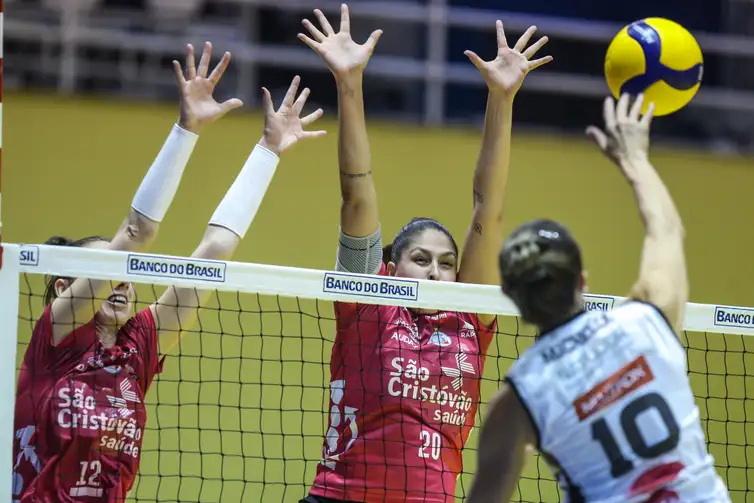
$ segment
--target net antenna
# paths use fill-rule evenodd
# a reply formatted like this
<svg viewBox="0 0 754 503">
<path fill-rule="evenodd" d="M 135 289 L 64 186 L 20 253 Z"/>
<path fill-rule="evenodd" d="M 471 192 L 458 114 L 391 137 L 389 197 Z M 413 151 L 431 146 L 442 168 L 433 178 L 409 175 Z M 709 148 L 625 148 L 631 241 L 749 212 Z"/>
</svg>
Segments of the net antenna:
<svg viewBox="0 0 754 503">
<path fill-rule="evenodd" d="M 4 9 L 3 0 L 0 0 L 0 214 L 2 206 L 1 200 L 2 186 L 2 105 L 3 83 L 3 60 L 4 54 L 3 47 L 4 33 L 3 35 L 4 17 Z M 2 218 L 0 215 L 0 267 L 2 267 Z"/>
<path fill-rule="evenodd" d="M 0 305 L 0 332 L 3 345 L 10 354 L 0 362 L 0 399 L 4 404 L 0 409 L 0 454 L 0 472 L 7 474 L 12 473 L 13 465 L 12 457 L 14 436 L 15 432 L 13 428 L 14 420 L 16 343 L 18 326 L 18 322 L 10 319 L 12 309 L 18 311 L 19 304 L 18 295 L 9 294 L 8 305 Z M 5 288 L 19 288 L 20 278 L 16 267 L 2 268 L 4 254 L 2 232 L 2 221 L 0 217 L 0 292 L 13 292 Z M 0 0 L 0 181 L 2 165 L 2 99 L 3 77 L 3 45 L 4 1 Z M 6 500 L 13 491 L 14 482 L 10 476 L 0 477 L 0 499 Z"/>
</svg>

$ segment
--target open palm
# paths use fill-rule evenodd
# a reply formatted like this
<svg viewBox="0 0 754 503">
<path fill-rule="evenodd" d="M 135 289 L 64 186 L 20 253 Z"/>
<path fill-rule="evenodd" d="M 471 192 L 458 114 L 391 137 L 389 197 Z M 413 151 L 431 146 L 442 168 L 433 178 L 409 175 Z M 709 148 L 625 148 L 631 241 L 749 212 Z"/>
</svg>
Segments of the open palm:
<svg viewBox="0 0 754 503">
<path fill-rule="evenodd" d="M 186 67 L 185 75 L 179 62 L 173 60 L 173 64 L 180 93 L 180 124 L 183 128 L 196 133 L 203 127 L 214 122 L 230 111 L 243 105 L 242 101 L 235 98 L 219 103 L 213 98 L 213 93 L 229 64 L 231 57 L 230 52 L 225 52 L 220 61 L 209 76 L 207 76 L 212 52 L 212 44 L 206 41 L 198 69 L 195 65 L 194 48 L 190 43 L 187 47 Z"/>
<path fill-rule="evenodd" d="M 304 131 L 305 127 L 313 123 L 323 115 L 322 108 L 302 118 L 300 116 L 310 92 L 306 87 L 294 102 L 300 82 L 300 76 L 295 76 L 277 112 L 274 108 L 269 90 L 263 87 L 263 107 L 265 115 L 264 132 L 264 146 L 277 154 L 282 153 L 300 140 L 305 138 L 323 136 L 327 131 Z"/>
<path fill-rule="evenodd" d="M 337 76 L 349 74 L 363 70 L 366 66 L 382 33 L 381 29 L 373 32 L 364 44 L 358 44 L 352 38 L 350 32 L 350 17 L 347 5 L 341 4 L 341 16 L 340 31 L 336 33 L 322 12 L 318 9 L 313 10 L 319 22 L 321 30 L 305 18 L 302 22 L 312 37 L 299 33 L 297 37 L 305 43 L 321 56 L 332 73 Z"/>
<path fill-rule="evenodd" d="M 548 37 L 542 37 L 529 47 L 526 47 L 529 41 L 536 31 L 536 27 L 532 26 L 521 36 L 513 48 L 509 47 L 506 38 L 502 21 L 498 20 L 496 24 L 498 51 L 495 59 L 487 62 L 481 59 L 476 53 L 468 50 L 464 53 L 481 72 L 486 83 L 491 91 L 499 91 L 512 98 L 520 88 L 527 74 L 533 70 L 553 60 L 552 56 L 546 56 L 535 60 L 531 60 L 538 50 L 547 43 Z"/>
</svg>

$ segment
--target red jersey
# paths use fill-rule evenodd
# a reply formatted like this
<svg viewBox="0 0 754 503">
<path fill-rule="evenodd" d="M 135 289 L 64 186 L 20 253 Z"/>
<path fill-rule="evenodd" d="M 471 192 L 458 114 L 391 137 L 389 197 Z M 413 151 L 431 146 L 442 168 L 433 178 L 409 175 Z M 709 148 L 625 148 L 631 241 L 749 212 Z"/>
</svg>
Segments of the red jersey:
<svg viewBox="0 0 754 503">
<path fill-rule="evenodd" d="M 321 459 L 311 491 L 312 495 L 342 500 L 372 503 L 455 503 L 456 479 L 462 471 L 462 449 L 473 427 L 479 399 L 484 360 L 496 326 L 484 327 L 474 314 L 447 312 L 416 316 L 404 307 L 343 303 L 335 303 L 337 333 L 330 360 L 331 380 L 330 417 Z M 384 264 L 379 274 L 385 275 Z"/>
<path fill-rule="evenodd" d="M 162 362 L 158 356 L 157 334 L 151 310 L 147 308 L 139 312 L 118 332 L 116 345 L 106 349 L 100 342 L 93 321 L 75 330 L 56 346 L 52 346 L 52 323 L 49 305 L 36 325 L 19 374 L 15 411 L 15 426 L 13 487 L 14 502 L 31 503 L 98 502 L 104 503 L 125 502 L 138 469 L 146 417 L 144 398 L 155 374 L 161 372 Z"/>
</svg>

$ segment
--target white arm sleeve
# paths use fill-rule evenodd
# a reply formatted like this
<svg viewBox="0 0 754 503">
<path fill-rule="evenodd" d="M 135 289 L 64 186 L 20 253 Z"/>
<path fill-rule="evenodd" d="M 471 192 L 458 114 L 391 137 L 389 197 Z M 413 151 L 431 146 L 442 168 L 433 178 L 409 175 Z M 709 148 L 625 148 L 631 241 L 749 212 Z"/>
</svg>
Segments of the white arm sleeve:
<svg viewBox="0 0 754 503">
<path fill-rule="evenodd" d="M 132 208 L 139 213 L 156 222 L 162 221 L 175 196 L 186 166 L 197 142 L 199 136 L 186 130 L 175 124 L 161 150 L 144 178 L 133 199 Z"/>
<path fill-rule="evenodd" d="M 260 145 L 256 145 L 234 182 L 217 208 L 211 219 L 210 224 L 226 228 L 243 239 L 251 224 L 260 206 L 273 177 L 279 162 L 279 157 L 274 153 Z"/>
</svg>

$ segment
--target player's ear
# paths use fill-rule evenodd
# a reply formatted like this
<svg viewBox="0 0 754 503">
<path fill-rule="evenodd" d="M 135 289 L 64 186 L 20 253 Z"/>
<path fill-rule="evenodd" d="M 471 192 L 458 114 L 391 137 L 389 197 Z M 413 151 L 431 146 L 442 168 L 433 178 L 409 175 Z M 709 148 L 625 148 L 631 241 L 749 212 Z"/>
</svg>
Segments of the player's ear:
<svg viewBox="0 0 754 503">
<path fill-rule="evenodd" d="M 70 286 L 70 280 L 63 278 L 57 278 L 54 284 L 55 296 L 56 298 L 62 295 Z"/>
<path fill-rule="evenodd" d="M 390 261 L 391 262 L 388 262 L 386 267 L 387 273 L 390 276 L 395 276 L 396 270 L 396 265 L 394 262 Z"/>
<path fill-rule="evenodd" d="M 588 275 L 588 271 L 584 270 L 583 269 L 580 275 L 578 286 L 579 284 L 579 290 L 583 293 L 588 293 L 588 286 L 587 281 Z"/>
</svg>

